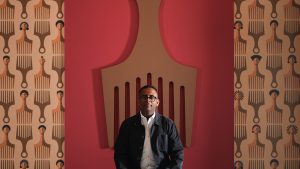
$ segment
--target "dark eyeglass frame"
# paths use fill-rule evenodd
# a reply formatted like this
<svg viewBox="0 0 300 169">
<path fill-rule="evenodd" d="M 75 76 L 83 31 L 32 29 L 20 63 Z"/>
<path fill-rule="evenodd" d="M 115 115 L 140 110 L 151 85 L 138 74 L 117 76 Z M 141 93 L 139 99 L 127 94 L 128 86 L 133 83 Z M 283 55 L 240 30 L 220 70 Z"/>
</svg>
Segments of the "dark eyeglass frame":
<svg viewBox="0 0 300 169">
<path fill-rule="evenodd" d="M 148 99 L 152 102 L 156 100 L 157 99 L 158 99 L 156 96 L 152 95 L 141 95 L 139 98 L 144 101 L 148 100 Z"/>
</svg>

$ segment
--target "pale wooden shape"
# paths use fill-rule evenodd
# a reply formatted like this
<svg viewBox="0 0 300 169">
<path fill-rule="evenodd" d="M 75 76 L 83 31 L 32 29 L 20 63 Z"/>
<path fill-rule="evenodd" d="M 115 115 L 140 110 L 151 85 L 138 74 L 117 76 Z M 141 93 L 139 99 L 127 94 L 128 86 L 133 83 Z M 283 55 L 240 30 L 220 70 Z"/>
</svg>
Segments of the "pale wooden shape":
<svg viewBox="0 0 300 169">
<path fill-rule="evenodd" d="M 114 87 L 119 86 L 119 109 L 120 115 L 119 122 L 121 123 L 125 117 L 125 83 L 130 82 L 130 116 L 136 114 L 136 79 L 138 76 L 141 80 L 141 86 L 145 85 L 147 80 L 147 74 L 151 72 L 152 78 L 152 85 L 158 86 L 158 78 L 162 76 L 163 82 L 163 98 L 159 98 L 164 100 L 164 115 L 168 116 L 169 102 L 169 92 L 168 87 L 171 80 L 174 84 L 174 104 L 175 116 L 174 120 L 178 129 L 180 128 L 179 124 L 180 86 L 184 86 L 185 90 L 185 113 L 186 124 L 185 128 L 186 134 L 186 145 L 190 147 L 191 141 L 192 125 L 194 109 L 195 90 L 197 70 L 196 69 L 181 65 L 172 60 L 166 51 L 160 36 L 159 23 L 159 9 L 161 0 L 137 0 L 139 11 L 139 28 L 137 40 L 134 49 L 128 58 L 122 63 L 102 70 L 102 76 L 104 100 L 109 147 L 113 147 L 114 141 Z"/>
</svg>

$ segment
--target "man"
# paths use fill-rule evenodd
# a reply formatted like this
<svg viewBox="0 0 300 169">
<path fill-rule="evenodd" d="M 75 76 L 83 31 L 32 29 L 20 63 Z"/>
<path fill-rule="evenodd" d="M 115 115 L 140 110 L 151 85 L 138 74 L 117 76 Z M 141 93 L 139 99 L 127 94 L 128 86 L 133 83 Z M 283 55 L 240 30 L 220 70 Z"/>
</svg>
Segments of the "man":
<svg viewBox="0 0 300 169">
<path fill-rule="evenodd" d="M 114 156 L 115 164 L 117 169 L 181 169 L 183 162 L 183 147 L 174 122 L 156 112 L 159 102 L 157 90 L 154 86 L 146 85 L 139 90 L 139 100 L 140 112 L 124 121 L 120 128 L 118 137 L 114 148 L 115 152 Z"/>
</svg>

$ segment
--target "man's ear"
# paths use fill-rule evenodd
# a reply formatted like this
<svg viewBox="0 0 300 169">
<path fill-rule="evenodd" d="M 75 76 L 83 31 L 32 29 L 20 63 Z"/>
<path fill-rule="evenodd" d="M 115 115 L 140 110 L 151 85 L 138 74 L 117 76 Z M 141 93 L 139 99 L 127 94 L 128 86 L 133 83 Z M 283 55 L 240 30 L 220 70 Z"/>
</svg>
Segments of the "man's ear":
<svg viewBox="0 0 300 169">
<path fill-rule="evenodd" d="M 157 99 L 157 106 L 159 106 L 160 101 L 161 100 Z"/>
</svg>

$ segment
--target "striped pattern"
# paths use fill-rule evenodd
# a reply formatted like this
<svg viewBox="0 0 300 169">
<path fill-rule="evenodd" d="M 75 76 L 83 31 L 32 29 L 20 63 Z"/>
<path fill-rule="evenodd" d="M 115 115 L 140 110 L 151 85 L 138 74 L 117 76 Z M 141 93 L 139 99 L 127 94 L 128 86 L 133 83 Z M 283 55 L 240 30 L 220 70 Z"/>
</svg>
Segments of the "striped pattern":
<svg viewBox="0 0 300 169">
<path fill-rule="evenodd" d="M 52 41 L 52 44 L 53 54 L 61 54 L 59 55 L 64 54 L 64 41 Z"/>
<path fill-rule="evenodd" d="M 46 144 L 45 145 L 43 144 L 41 145 L 39 145 L 35 146 L 34 151 L 35 149 L 35 155 L 36 159 L 49 159 L 50 157 L 50 145 Z"/>
<path fill-rule="evenodd" d="M 298 40 L 300 32 L 300 5 L 298 0 L 235 0 L 234 13 L 234 30 L 235 34 L 234 49 L 234 66 L 235 74 L 234 78 L 235 82 L 234 91 L 246 93 L 245 100 L 240 99 L 240 103 L 236 105 L 237 101 L 235 96 L 234 123 L 235 142 L 234 147 L 235 162 L 239 161 L 242 165 L 244 169 L 253 169 L 272 168 L 270 165 L 271 160 L 278 161 L 278 165 L 277 169 L 300 169 L 299 157 L 294 154 L 300 153 L 291 149 L 288 151 L 287 147 L 299 145 L 299 132 L 295 132 L 292 136 L 286 129 L 287 126 L 294 125 L 299 128 L 299 113 L 300 96 L 299 47 Z M 251 135 L 251 128 L 255 125 L 261 126 L 260 141 L 258 141 L 258 135 Z M 254 55 L 262 56 L 260 60 L 251 60 Z M 239 39 L 246 41 L 244 46 Z M 238 137 L 242 138 L 244 132 L 246 135 L 243 139 L 238 139 Z M 246 117 L 244 118 L 242 112 L 246 112 Z M 289 140 L 290 136 L 296 138 L 293 140 Z M 247 123 L 242 124 L 245 118 Z M 293 153 L 295 157 L 289 158 Z M 274 88 L 277 93 L 272 93 Z M 244 144 L 251 143 L 248 147 Z"/>
<path fill-rule="evenodd" d="M 262 159 L 264 158 L 265 146 L 261 144 L 257 144 L 253 145 L 249 145 L 248 147 L 249 151 L 249 158 L 252 159 Z"/>
<path fill-rule="evenodd" d="M 0 126 L 0 131 L 5 124 L 9 125 L 11 129 L 8 142 L 4 133 L 0 132 L 0 169 L 13 169 L 20 168 L 20 161 L 24 160 L 28 161 L 30 169 L 36 168 L 41 169 L 52 169 L 56 168 L 56 160 L 65 160 L 63 155 L 64 149 L 62 146 L 54 146 L 52 149 L 34 148 L 34 145 L 38 142 L 37 127 L 43 123 L 49 129 L 56 125 L 61 125 L 61 127 L 57 128 L 56 133 L 60 132 L 64 134 L 64 109 L 59 112 L 52 113 L 51 109 L 55 106 L 50 104 L 56 97 L 51 98 L 50 95 L 54 97 L 58 90 L 64 91 L 63 85 L 58 86 L 50 81 L 50 77 L 57 73 L 61 84 L 64 80 L 61 72 L 64 72 L 64 33 L 63 29 L 59 31 L 60 40 L 52 45 L 52 38 L 57 36 L 55 29 L 57 20 L 64 20 L 63 9 L 64 0 L 0 0 L 0 62 L 0 115 L 1 119 Z M 43 71 L 49 73 L 49 76 L 33 76 L 39 73 L 40 63 L 38 59 L 42 56 L 47 59 Z M 50 144 L 56 144 L 56 140 L 52 139 L 52 130 L 44 135 L 48 139 Z M 24 95 L 20 96 L 21 90 L 26 90 L 29 96 L 24 99 Z M 40 145 L 48 145 L 45 141 Z M 59 151 L 62 156 L 55 155 Z M 46 118 L 50 120 L 45 124 Z M 16 96 L 19 100 L 14 100 Z M 48 105 L 50 109 L 46 109 Z"/>
<path fill-rule="evenodd" d="M 15 169 L 14 164 L 14 160 L 6 160 L 0 159 L 0 168 L 3 169 Z"/>
<path fill-rule="evenodd" d="M 13 159 L 14 157 L 15 146 L 11 144 L 8 143 L 8 144 L 2 146 L 1 144 L 0 151 L 0 159 Z"/>
<path fill-rule="evenodd" d="M 5 75 L 0 75 L 0 89 L 13 89 L 14 87 L 15 76 L 10 74 L 3 74 Z"/>
<path fill-rule="evenodd" d="M 24 54 L 24 55 L 28 54 L 32 54 L 32 40 L 26 39 L 25 40 L 19 41 L 17 43 L 17 54 Z"/>
<path fill-rule="evenodd" d="M 10 4 L 8 0 L 3 0 L 2 3 L 1 5 L 0 3 L 0 19 L 3 20 L 10 20 L 14 19 L 14 14 L 15 8 L 14 6 Z"/>
<path fill-rule="evenodd" d="M 50 161 L 48 160 L 35 160 L 34 167 L 34 169 L 50 169 Z"/>
<path fill-rule="evenodd" d="M 45 3 L 45 0 L 39 0 L 39 3 L 38 4 L 34 6 L 34 13 L 35 19 L 40 19 L 38 20 L 45 19 L 49 19 L 50 17 L 50 6 Z"/>
<path fill-rule="evenodd" d="M 53 114 L 53 123 L 56 124 L 64 124 L 65 118 L 64 119 L 65 115 L 65 112 L 63 111 L 54 111 Z"/>
</svg>

